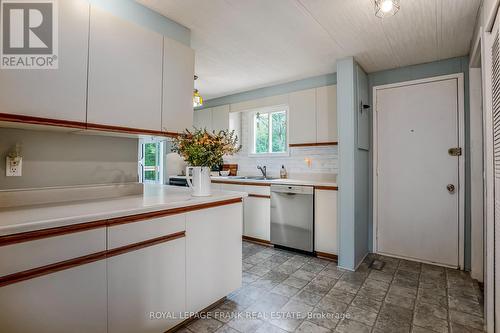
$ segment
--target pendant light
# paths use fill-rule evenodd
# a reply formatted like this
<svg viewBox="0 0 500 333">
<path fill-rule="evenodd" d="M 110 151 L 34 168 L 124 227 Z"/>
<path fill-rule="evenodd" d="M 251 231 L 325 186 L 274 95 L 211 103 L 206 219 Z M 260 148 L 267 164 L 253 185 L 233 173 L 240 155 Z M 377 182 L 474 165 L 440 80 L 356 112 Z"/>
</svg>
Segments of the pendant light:
<svg viewBox="0 0 500 333">
<path fill-rule="evenodd" d="M 382 18 L 395 15 L 399 10 L 400 8 L 400 0 L 374 0 L 375 6 L 375 15 L 380 18 Z"/>
<path fill-rule="evenodd" d="M 199 107 L 203 105 L 203 99 L 201 95 L 199 93 L 198 89 L 194 89 L 193 94 L 193 107 Z M 194 80 L 197 80 L 198 78 L 199 77 L 195 75 L 194 78 Z"/>
</svg>

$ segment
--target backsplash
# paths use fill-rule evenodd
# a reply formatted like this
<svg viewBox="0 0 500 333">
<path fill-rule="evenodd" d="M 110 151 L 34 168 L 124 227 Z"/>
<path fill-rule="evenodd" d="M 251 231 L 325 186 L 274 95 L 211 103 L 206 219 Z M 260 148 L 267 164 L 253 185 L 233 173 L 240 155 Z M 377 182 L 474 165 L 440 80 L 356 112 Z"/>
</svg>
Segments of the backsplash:
<svg viewBox="0 0 500 333">
<path fill-rule="evenodd" d="M 258 165 L 266 165 L 269 176 L 278 177 L 282 165 L 284 165 L 290 177 L 297 174 L 321 177 L 327 177 L 338 173 L 338 146 L 294 147 L 289 148 L 289 156 L 267 157 L 253 157 L 248 156 L 249 148 L 249 114 L 242 114 L 241 137 L 242 150 L 236 155 L 224 159 L 225 163 L 238 163 L 238 173 L 244 175 L 259 175 L 260 171 L 257 168 Z"/>
<path fill-rule="evenodd" d="M 61 132 L 26 130 L 6 128 L 0 128 L 0 190 L 11 189 L 98 184 L 104 184 L 137 182 L 138 178 L 137 154 L 138 150 L 138 139 L 132 138 L 85 135 Z M 5 157 L 17 144 L 22 144 L 23 168 L 21 177 L 5 177 Z"/>
</svg>

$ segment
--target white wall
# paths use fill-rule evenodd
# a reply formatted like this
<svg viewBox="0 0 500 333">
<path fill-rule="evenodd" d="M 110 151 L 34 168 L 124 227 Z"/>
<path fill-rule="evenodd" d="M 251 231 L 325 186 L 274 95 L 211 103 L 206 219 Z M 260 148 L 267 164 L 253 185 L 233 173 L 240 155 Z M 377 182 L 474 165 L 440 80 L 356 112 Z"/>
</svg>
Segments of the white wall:
<svg viewBox="0 0 500 333">
<path fill-rule="evenodd" d="M 0 189 L 6 189 L 57 186 L 134 182 L 138 180 L 137 172 L 138 168 L 138 140 L 133 138 L 119 138 L 115 137 L 83 135 L 60 132 L 37 131 L 16 129 L 0 128 Z M 9 151 L 15 147 L 17 143 L 22 144 L 23 168 L 23 177 L 5 177 L 5 159 Z"/>
</svg>

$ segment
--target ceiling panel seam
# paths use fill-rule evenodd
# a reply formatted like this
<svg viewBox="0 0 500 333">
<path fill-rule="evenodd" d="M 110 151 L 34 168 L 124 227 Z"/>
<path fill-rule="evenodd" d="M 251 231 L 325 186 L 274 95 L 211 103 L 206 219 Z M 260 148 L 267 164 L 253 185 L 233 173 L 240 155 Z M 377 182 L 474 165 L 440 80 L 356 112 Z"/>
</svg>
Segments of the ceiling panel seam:
<svg viewBox="0 0 500 333">
<path fill-rule="evenodd" d="M 309 9 L 303 4 L 301 0 L 296 0 L 296 1 L 309 15 L 327 34 L 334 42 L 335 44 L 345 52 L 347 52 L 346 50 L 333 36 L 319 21 Z"/>
</svg>

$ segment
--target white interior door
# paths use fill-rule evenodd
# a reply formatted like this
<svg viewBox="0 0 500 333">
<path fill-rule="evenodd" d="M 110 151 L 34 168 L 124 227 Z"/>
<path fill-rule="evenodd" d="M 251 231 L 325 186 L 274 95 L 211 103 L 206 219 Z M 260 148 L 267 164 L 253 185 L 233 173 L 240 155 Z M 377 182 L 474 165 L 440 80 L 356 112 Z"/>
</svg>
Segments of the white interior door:
<svg viewBox="0 0 500 333">
<path fill-rule="evenodd" d="M 376 90 L 376 161 L 378 176 L 376 176 L 376 244 L 378 253 L 421 261 L 456 267 L 460 266 L 459 247 L 459 157 L 449 155 L 448 148 L 459 147 L 459 110 L 458 77 L 431 82 L 411 83 L 407 85 L 382 87 Z M 453 186 L 455 190 L 449 190 L 447 186 Z"/>
</svg>

